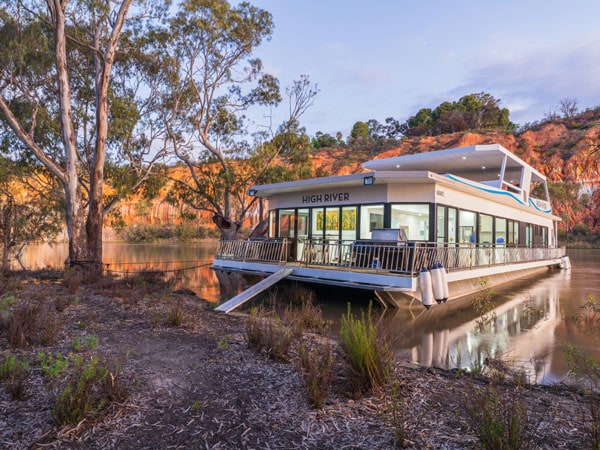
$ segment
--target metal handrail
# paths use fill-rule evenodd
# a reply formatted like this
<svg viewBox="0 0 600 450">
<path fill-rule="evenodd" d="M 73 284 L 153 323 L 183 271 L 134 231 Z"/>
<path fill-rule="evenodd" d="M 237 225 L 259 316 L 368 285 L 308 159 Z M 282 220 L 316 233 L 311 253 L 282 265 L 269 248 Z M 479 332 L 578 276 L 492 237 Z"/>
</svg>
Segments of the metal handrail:
<svg viewBox="0 0 600 450">
<path fill-rule="evenodd" d="M 317 239 L 302 239 L 295 241 L 284 238 L 280 239 L 237 240 L 219 242 L 216 255 L 216 259 L 273 263 L 284 265 L 292 263 L 308 266 L 336 267 L 347 270 L 371 270 L 414 275 L 424 268 L 429 268 L 435 264 L 442 264 L 448 271 L 459 270 L 561 258 L 565 253 L 564 248 L 533 247 L 522 247 L 511 245 L 436 243 L 422 241 L 382 243 L 378 242 Z"/>
</svg>

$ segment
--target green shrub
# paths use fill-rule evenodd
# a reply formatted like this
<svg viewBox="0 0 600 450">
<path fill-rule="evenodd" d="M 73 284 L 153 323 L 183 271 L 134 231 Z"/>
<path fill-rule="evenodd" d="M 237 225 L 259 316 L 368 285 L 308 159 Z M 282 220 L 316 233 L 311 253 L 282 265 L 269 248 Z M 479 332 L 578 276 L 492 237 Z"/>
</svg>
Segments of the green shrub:
<svg viewBox="0 0 600 450">
<path fill-rule="evenodd" d="M 308 347 L 303 344 L 299 348 L 300 366 L 301 373 L 304 381 L 308 401 L 312 407 L 319 409 L 324 405 L 328 395 L 333 375 L 333 354 L 330 346 L 326 344 L 312 347 Z"/>
<path fill-rule="evenodd" d="M 9 394 L 12 400 L 21 400 L 24 396 L 24 385 L 29 373 L 29 366 L 27 361 L 18 359 L 13 355 L 8 355 L 0 365 L 0 382 L 5 384 L 4 391 Z"/>
<path fill-rule="evenodd" d="M 501 394 L 496 385 L 490 384 L 481 391 L 475 394 L 471 408 L 473 423 L 475 427 L 481 444 L 484 449 L 499 450 L 537 448 L 534 444 L 535 431 L 531 426 L 529 414 L 519 389 L 511 388 Z"/>
<path fill-rule="evenodd" d="M 65 383 L 59 388 L 55 397 L 52 411 L 53 417 L 58 424 L 75 424 L 87 417 L 92 417 L 96 415 L 114 401 L 122 401 L 125 397 L 125 392 L 120 382 L 119 371 L 115 369 L 111 370 L 94 355 L 88 360 L 79 355 L 72 355 L 69 359 L 69 372 Z"/>
<path fill-rule="evenodd" d="M 388 377 L 391 366 L 391 355 L 387 341 L 377 331 L 372 320 L 372 306 L 369 305 L 367 316 L 362 312 L 362 319 L 355 318 L 351 311 L 350 304 L 348 304 L 348 310 L 346 315 L 342 316 L 341 323 L 340 337 L 342 350 L 352 370 L 352 378 L 356 392 L 376 390 L 384 384 Z"/>
</svg>

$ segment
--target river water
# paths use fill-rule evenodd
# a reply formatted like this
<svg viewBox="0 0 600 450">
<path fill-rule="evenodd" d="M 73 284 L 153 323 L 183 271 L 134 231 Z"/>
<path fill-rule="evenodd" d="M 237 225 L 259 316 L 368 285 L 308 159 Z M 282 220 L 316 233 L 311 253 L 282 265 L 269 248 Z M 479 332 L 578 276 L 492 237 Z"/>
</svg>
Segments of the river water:
<svg viewBox="0 0 600 450">
<path fill-rule="evenodd" d="M 459 309 L 450 304 L 435 306 L 427 312 L 421 307 L 387 311 L 379 316 L 392 336 L 394 348 L 406 358 L 416 363 L 446 368 L 475 368 L 483 364 L 486 358 L 500 356 L 528 372 L 533 380 L 543 384 L 557 383 L 564 379 L 567 371 L 563 356 L 565 344 L 571 344 L 600 361 L 599 335 L 582 328 L 577 320 L 582 305 L 592 296 L 600 304 L 600 250 L 569 250 L 572 271 L 553 271 L 535 278 L 524 279 L 493 291 L 491 298 L 496 306 L 486 323 L 473 311 L 467 301 Z M 199 297 L 216 303 L 232 295 L 232 291 L 221 292 L 219 281 L 209 266 L 217 244 L 140 244 L 106 243 L 104 247 L 104 261 L 109 271 L 118 274 L 130 273 L 142 270 L 158 270 L 181 275 L 180 286 L 193 290 Z M 27 269 L 61 268 L 67 254 L 66 244 L 44 245 L 28 247 L 21 260 Z M 339 321 L 349 301 L 361 308 L 366 305 L 364 296 L 357 296 L 355 290 L 318 290 L 318 298 L 327 317 Z"/>
</svg>

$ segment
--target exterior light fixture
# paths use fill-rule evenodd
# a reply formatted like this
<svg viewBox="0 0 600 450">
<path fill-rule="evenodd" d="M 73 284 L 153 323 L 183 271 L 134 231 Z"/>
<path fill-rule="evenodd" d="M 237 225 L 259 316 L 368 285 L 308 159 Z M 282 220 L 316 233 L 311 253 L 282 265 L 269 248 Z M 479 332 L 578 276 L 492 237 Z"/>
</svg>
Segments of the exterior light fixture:
<svg viewBox="0 0 600 450">
<path fill-rule="evenodd" d="M 256 189 L 249 189 L 248 194 L 250 196 L 255 196 L 257 192 Z"/>
<path fill-rule="evenodd" d="M 375 177 L 373 176 L 365 176 L 363 180 L 364 185 L 367 186 L 373 185 L 375 181 Z"/>
</svg>

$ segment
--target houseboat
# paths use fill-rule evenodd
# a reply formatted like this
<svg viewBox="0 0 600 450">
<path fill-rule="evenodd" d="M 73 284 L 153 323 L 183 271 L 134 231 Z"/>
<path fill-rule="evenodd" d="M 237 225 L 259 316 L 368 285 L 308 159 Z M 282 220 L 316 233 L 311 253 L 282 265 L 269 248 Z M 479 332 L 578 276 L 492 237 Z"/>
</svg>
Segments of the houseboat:
<svg viewBox="0 0 600 450">
<path fill-rule="evenodd" d="M 557 247 L 557 222 L 561 219 L 552 214 L 546 177 L 501 145 L 493 144 L 448 149 L 368 161 L 363 164 L 363 173 L 255 186 L 249 190 L 249 194 L 269 200 L 268 235 L 263 238 L 220 242 L 213 264 L 215 269 L 265 276 L 275 281 L 284 277 L 303 282 L 333 285 L 372 290 L 383 305 L 391 307 L 421 302 L 425 307 L 459 298 L 482 289 L 553 268 L 569 266 L 564 249 Z"/>
</svg>

